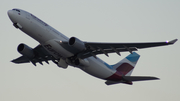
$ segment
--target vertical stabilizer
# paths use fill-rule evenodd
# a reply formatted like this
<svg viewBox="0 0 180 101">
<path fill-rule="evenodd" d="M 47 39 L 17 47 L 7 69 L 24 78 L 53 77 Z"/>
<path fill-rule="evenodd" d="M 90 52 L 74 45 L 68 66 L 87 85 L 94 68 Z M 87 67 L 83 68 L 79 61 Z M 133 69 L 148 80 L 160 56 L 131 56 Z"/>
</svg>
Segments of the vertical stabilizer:
<svg viewBox="0 0 180 101">
<path fill-rule="evenodd" d="M 130 76 L 138 60 L 140 56 L 140 55 L 135 52 L 133 52 L 133 53 L 129 55 L 119 62 L 117 64 L 113 65 L 113 68 L 117 70 L 119 72 L 126 76 Z"/>
</svg>

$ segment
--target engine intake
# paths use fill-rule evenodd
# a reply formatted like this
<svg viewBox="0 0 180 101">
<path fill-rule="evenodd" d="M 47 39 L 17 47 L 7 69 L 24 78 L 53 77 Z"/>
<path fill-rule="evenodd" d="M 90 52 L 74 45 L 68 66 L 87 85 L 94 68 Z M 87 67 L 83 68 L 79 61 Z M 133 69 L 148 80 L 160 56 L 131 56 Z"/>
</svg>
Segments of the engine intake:
<svg viewBox="0 0 180 101">
<path fill-rule="evenodd" d="M 25 56 L 31 59 L 32 58 L 35 56 L 32 48 L 22 43 L 23 44 L 19 44 L 18 49 L 17 47 L 18 52 L 24 56 Z"/>
<path fill-rule="evenodd" d="M 84 42 L 83 42 L 77 38 L 75 37 L 71 37 L 69 40 L 69 44 L 68 42 L 69 46 L 71 46 L 78 50 L 78 51 L 82 51 L 86 49 Z"/>
</svg>

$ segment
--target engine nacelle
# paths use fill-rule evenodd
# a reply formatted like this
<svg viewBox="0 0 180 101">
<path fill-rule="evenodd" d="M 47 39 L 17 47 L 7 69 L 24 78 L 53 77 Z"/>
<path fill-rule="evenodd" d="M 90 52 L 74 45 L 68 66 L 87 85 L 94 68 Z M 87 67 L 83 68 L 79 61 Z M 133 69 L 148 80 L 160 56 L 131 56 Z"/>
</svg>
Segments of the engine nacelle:
<svg viewBox="0 0 180 101">
<path fill-rule="evenodd" d="M 68 44 L 73 47 L 79 51 L 82 51 L 86 49 L 84 42 L 83 42 L 77 38 L 76 37 L 72 37 L 69 39 L 69 43 Z"/>
<path fill-rule="evenodd" d="M 25 56 L 31 59 L 32 58 L 35 56 L 32 48 L 22 43 L 20 45 L 19 43 L 18 49 L 17 47 L 18 52 L 24 56 Z"/>
<path fill-rule="evenodd" d="M 76 59 L 74 63 L 76 64 L 74 65 L 76 65 L 79 66 L 77 65 L 84 66 L 88 66 L 89 65 L 89 61 L 86 59 Z"/>
</svg>

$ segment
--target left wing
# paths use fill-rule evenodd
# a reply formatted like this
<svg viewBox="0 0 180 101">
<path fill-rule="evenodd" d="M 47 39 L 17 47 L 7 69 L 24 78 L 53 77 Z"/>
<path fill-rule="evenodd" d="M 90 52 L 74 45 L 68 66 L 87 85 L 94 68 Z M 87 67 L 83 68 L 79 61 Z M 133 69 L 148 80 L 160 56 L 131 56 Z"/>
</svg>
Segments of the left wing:
<svg viewBox="0 0 180 101">
<path fill-rule="evenodd" d="M 140 43 L 97 43 L 89 42 L 85 42 L 85 45 L 87 49 L 86 50 L 82 52 L 77 55 L 78 58 L 82 58 L 82 59 L 92 56 L 96 57 L 96 55 L 101 54 L 105 54 L 107 57 L 109 52 L 110 53 L 116 52 L 119 56 L 120 54 L 120 52 L 129 51 L 131 54 L 133 50 L 134 51 L 138 51 L 136 50 L 138 49 L 153 47 L 162 46 L 174 44 L 177 40 L 178 39 L 175 39 L 171 41 L 161 42 L 156 42 Z"/>
<path fill-rule="evenodd" d="M 33 49 L 33 53 L 35 54 L 35 57 L 31 58 L 31 59 L 25 56 L 22 56 L 18 58 L 11 61 L 11 62 L 19 64 L 22 63 L 26 63 L 30 62 L 36 66 L 36 63 L 39 63 L 43 65 L 42 62 L 45 62 L 49 64 L 48 60 L 52 60 L 53 62 L 57 64 L 56 61 L 56 59 L 46 51 L 42 45 L 39 45 Z"/>
</svg>

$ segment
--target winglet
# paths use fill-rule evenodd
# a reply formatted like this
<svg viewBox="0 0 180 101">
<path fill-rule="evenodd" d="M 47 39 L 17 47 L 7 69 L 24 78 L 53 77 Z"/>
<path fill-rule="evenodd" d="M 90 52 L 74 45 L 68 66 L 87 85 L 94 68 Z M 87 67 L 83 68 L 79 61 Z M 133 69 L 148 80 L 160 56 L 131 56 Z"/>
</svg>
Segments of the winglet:
<svg viewBox="0 0 180 101">
<path fill-rule="evenodd" d="M 171 41 L 167 41 L 167 43 L 172 44 L 173 44 L 179 39 L 175 39 Z"/>
</svg>

